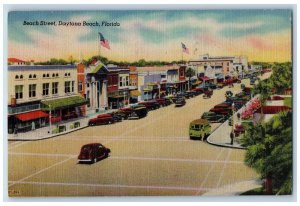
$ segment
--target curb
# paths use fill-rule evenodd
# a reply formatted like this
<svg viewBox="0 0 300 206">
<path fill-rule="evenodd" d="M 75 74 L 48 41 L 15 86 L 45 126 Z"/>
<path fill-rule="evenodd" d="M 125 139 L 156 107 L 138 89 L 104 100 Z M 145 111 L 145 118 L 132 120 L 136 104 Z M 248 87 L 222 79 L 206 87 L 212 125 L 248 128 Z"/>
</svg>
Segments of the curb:
<svg viewBox="0 0 300 206">
<path fill-rule="evenodd" d="M 25 138 L 27 139 L 9 139 L 8 137 L 8 141 L 36 141 L 48 139 L 52 138 L 66 134 L 80 130 L 85 128 L 89 126 L 87 125 L 88 126 L 84 126 L 77 128 L 76 128 L 72 130 L 67 131 L 52 135 L 46 136 L 46 137 L 31 139 Z"/>
</svg>

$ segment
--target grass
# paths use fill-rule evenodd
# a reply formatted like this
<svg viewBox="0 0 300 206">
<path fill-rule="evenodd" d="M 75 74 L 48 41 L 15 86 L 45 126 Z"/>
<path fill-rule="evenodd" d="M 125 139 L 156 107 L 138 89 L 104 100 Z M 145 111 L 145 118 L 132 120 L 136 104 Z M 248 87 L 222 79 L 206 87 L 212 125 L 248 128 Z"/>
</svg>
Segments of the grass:
<svg viewBox="0 0 300 206">
<path fill-rule="evenodd" d="M 292 97 L 288 97 L 284 98 L 284 105 L 290 107 L 292 107 Z"/>
</svg>

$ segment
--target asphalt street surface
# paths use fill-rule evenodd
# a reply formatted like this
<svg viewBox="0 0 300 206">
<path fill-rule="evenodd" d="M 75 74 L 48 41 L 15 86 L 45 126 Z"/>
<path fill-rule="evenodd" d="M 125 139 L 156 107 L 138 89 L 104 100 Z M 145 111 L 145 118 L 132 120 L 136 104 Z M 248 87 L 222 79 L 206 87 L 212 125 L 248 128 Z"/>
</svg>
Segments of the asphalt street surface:
<svg viewBox="0 0 300 206">
<path fill-rule="evenodd" d="M 10 196 L 119 196 L 127 195 L 134 196 L 141 195 L 145 196 L 160 195 L 200 195 L 208 191 L 224 186 L 255 179 L 259 176 L 243 162 L 245 151 L 241 150 L 212 146 L 205 142 L 189 140 L 188 127 L 191 121 L 198 118 L 215 105 L 225 100 L 225 91 L 230 90 L 236 93 L 241 91 L 239 83 L 232 88 L 225 87 L 219 90 L 214 90 L 213 96 L 209 99 L 203 99 L 202 95 L 187 100 L 186 106 L 175 108 L 174 104 L 148 113 L 147 117 L 137 120 L 126 120 L 122 122 L 109 125 L 90 127 L 68 134 L 50 139 L 38 141 L 8 142 L 8 187 Z M 77 164 L 77 157 L 83 144 L 98 142 L 111 149 L 111 156 L 94 164 Z M 219 124 L 213 124 L 211 128 L 215 129 Z M 249 84 L 249 80 L 243 80 L 243 83 Z"/>
</svg>

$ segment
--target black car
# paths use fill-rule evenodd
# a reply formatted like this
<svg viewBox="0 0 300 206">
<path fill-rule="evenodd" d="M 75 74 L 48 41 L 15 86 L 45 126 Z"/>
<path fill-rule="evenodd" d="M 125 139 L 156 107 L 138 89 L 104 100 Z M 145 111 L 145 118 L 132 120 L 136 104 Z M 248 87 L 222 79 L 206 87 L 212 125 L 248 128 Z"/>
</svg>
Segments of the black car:
<svg viewBox="0 0 300 206">
<path fill-rule="evenodd" d="M 114 122 L 120 122 L 125 119 L 127 118 L 125 114 L 123 112 L 119 111 L 115 111 L 115 112 L 108 113 L 112 115 Z"/>
<path fill-rule="evenodd" d="M 217 87 L 217 85 L 213 83 L 209 83 L 208 85 L 207 83 L 207 87 L 212 89 L 216 89 Z"/>
<path fill-rule="evenodd" d="M 190 97 L 193 97 L 197 95 L 198 94 L 194 91 L 186 91 L 186 93 L 188 93 Z"/>
<path fill-rule="evenodd" d="M 226 121 L 226 116 L 214 113 L 215 112 L 204 112 L 201 117 L 201 119 L 205 119 L 207 120 L 211 123 L 222 123 Z"/>
<path fill-rule="evenodd" d="M 225 96 L 227 98 L 234 96 L 232 95 L 234 94 L 230 91 L 226 91 Z"/>
<path fill-rule="evenodd" d="M 175 104 L 176 107 L 185 105 L 186 103 L 185 98 L 181 97 L 180 97 L 176 99 Z"/>
</svg>

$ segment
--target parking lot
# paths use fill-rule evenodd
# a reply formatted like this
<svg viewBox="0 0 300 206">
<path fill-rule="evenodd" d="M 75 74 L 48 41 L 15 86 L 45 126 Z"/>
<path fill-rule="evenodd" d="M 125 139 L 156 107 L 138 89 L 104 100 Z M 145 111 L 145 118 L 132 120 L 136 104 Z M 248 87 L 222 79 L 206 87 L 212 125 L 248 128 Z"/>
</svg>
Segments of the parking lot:
<svg viewBox="0 0 300 206">
<path fill-rule="evenodd" d="M 203 99 L 202 95 L 187 100 L 186 106 L 175 108 L 174 104 L 148 113 L 147 117 L 137 120 L 129 120 L 109 125 L 90 127 L 68 134 L 50 139 L 38 141 L 10 142 L 8 150 L 9 154 L 8 167 L 9 193 L 13 196 L 93 196 L 98 195 L 102 196 L 137 195 L 200 195 L 210 190 L 223 186 L 257 178 L 257 174 L 251 169 L 245 166 L 243 162 L 245 151 L 241 150 L 217 147 L 210 145 L 205 142 L 190 140 L 188 134 L 188 126 L 191 121 L 200 117 L 203 112 L 207 111 L 215 105 L 225 100 L 225 91 L 230 90 L 234 93 L 240 92 L 240 85 L 236 83 L 233 88 L 224 87 L 223 89 L 215 90 L 213 96 L 209 99 Z M 100 142 L 111 149 L 111 156 L 94 164 L 77 164 L 77 159 L 81 146 L 93 142 Z M 244 84 L 249 85 L 249 80 L 242 80 Z M 219 124 L 213 124 L 211 128 L 215 129 Z"/>
</svg>

